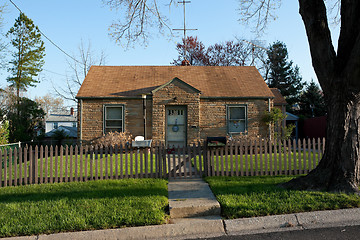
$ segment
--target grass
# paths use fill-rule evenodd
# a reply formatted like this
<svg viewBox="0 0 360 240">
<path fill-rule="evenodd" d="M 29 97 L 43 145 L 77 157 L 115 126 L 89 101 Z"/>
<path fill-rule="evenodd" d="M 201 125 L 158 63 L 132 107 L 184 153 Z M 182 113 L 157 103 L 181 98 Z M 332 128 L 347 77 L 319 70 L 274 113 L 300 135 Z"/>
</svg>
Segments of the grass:
<svg viewBox="0 0 360 240">
<path fill-rule="evenodd" d="M 134 226 L 160 224 L 165 222 L 167 216 L 166 209 L 168 204 L 167 195 L 167 181 L 159 179 L 127 179 L 125 180 L 109 180 L 78 183 L 63 183 L 39 185 L 34 185 L 0 188 L 0 237 L 6 237 L 24 235 L 46 234 L 67 231 L 74 231 L 96 229 L 114 228 L 126 226 Z"/>
<path fill-rule="evenodd" d="M 318 153 L 313 154 L 313 152 L 305 151 L 305 157 L 303 151 L 299 152 L 301 153 L 295 152 L 288 153 L 286 154 L 282 153 L 263 154 L 244 155 L 232 156 L 230 154 L 221 156 L 212 155 L 212 160 L 214 171 L 220 174 L 224 171 L 232 171 L 230 170 L 241 172 L 253 172 L 260 171 L 261 168 L 264 171 L 272 171 L 276 170 L 289 171 L 309 169 L 313 169 L 318 163 L 319 159 Z M 199 159 L 197 155 L 196 160 L 196 166 L 199 170 Z M 194 158 L 192 161 L 194 165 Z"/>
<path fill-rule="evenodd" d="M 322 210 L 328 210 L 357 207 L 360 207 L 360 198 L 356 195 L 352 195 L 315 191 L 304 191 L 286 190 L 278 187 L 277 184 L 290 181 L 293 177 L 277 176 L 265 177 L 207 177 L 206 179 L 220 204 L 222 211 L 222 216 L 229 219 L 248 217 L 272 215 L 311 211 Z"/>
<path fill-rule="evenodd" d="M 37 160 L 38 170 L 38 177 L 56 177 L 56 168 L 58 177 L 65 177 L 65 181 L 71 181 L 67 178 L 73 178 L 85 176 L 98 179 L 107 179 L 103 176 L 113 176 L 117 175 L 121 178 L 131 176 L 137 177 L 140 172 L 146 175 L 141 177 L 154 177 L 157 168 L 156 155 L 145 152 L 135 153 L 106 155 L 98 154 L 75 155 L 64 157 L 56 156 L 48 157 L 48 161 L 39 159 Z M 229 155 L 219 156 L 213 152 L 214 156 L 211 159 L 215 175 L 230 175 L 230 170 L 234 174 L 235 170 L 241 175 L 256 175 L 260 175 L 260 169 L 263 169 L 263 174 L 266 171 L 276 175 L 283 174 L 282 171 L 289 171 L 289 174 L 300 174 L 305 172 L 297 170 L 312 169 L 317 165 L 319 159 L 319 155 L 310 151 L 287 151 L 286 154 L 282 153 L 243 155 Z M 191 160 L 194 166 L 199 170 L 199 155 Z M 0 170 L 1 180 L 5 179 L 4 165 Z M 15 176 L 14 171 L 14 159 L 12 159 L 12 180 Z M 22 162 L 22 177 L 24 177 L 24 170 L 25 164 Z M 19 164 L 17 164 L 17 179 L 19 176 Z M 7 169 L 7 179 L 9 179 L 9 163 Z M 29 168 L 29 162 L 27 162 L 27 168 Z M 205 164 L 201 164 L 203 169 Z M 277 170 L 277 173 L 272 172 Z"/>
<path fill-rule="evenodd" d="M 67 157 L 53 156 L 52 161 L 49 156 L 46 164 L 46 158 L 40 159 L 37 160 L 38 168 L 38 175 L 40 178 L 41 174 L 40 168 L 42 170 L 42 176 L 46 176 L 50 177 L 50 173 L 52 172 L 52 176 L 55 177 L 55 168 L 57 170 L 59 178 L 61 172 L 63 177 L 88 176 L 98 177 L 105 176 L 115 176 L 117 171 L 118 175 L 126 177 L 132 175 L 136 175 L 140 173 L 147 174 L 149 178 L 150 174 L 155 174 L 156 170 L 155 155 L 147 154 L 134 153 L 132 154 L 115 154 L 101 157 L 100 153 L 96 159 L 95 156 L 87 155 L 69 156 Z M 4 181 L 4 166 L 0 169 L 2 178 Z M 12 178 L 14 178 L 14 161 L 12 161 Z M 25 164 L 22 162 L 22 177 L 24 177 L 24 172 Z M 27 170 L 29 167 L 29 161 L 27 161 Z M 7 171 L 9 171 L 9 163 L 7 166 Z M 17 164 L 17 172 L 19 169 L 19 164 Z M 96 174 L 96 166 L 98 170 Z M 82 171 L 82 175 L 80 174 L 80 170 Z M 20 175 L 18 171 L 17 177 Z M 28 172 L 26 176 L 30 176 Z"/>
</svg>

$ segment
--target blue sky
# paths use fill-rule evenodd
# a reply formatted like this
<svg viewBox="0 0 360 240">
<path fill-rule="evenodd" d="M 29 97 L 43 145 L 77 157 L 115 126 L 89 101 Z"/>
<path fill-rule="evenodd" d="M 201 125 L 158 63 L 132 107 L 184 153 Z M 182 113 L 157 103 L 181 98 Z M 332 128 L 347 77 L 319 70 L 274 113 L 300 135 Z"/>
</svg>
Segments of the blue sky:
<svg viewBox="0 0 360 240">
<path fill-rule="evenodd" d="M 175 47 L 176 43 L 181 40 L 181 34 L 169 40 L 167 36 L 163 36 L 155 32 L 146 47 L 138 45 L 133 48 L 127 49 L 118 45 L 110 38 L 108 29 L 112 22 L 119 18 L 120 13 L 110 9 L 99 0 L 64 0 L 60 1 L 38 0 L 25 1 L 13 0 L 16 5 L 54 42 L 72 56 L 76 53 L 81 40 L 85 42 L 91 41 L 92 49 L 96 52 L 104 51 L 106 55 L 106 65 L 168 65 L 178 56 Z M 238 0 L 226 0 L 222 1 L 208 0 L 193 0 L 186 6 L 186 15 L 187 27 L 199 29 L 197 31 L 188 33 L 188 35 L 195 35 L 207 46 L 219 42 L 236 39 L 235 37 L 251 40 L 256 39 L 249 26 L 245 26 L 238 21 L 240 17 L 238 10 Z M 311 64 L 310 54 L 304 27 L 298 11 L 298 2 L 294 0 L 285 0 L 277 13 L 278 19 L 269 25 L 267 32 L 256 40 L 263 40 L 267 46 L 277 40 L 283 41 L 287 45 L 290 59 L 299 66 L 304 80 L 308 81 L 312 79 L 317 80 Z M 71 74 L 67 62 L 67 57 L 44 38 L 46 53 L 44 70 L 40 75 L 41 83 L 27 91 L 27 96 L 32 98 L 54 92 L 52 85 L 60 85 L 65 83 L 65 74 Z M 169 17 L 172 28 L 181 28 L 183 24 L 182 6 L 170 8 L 164 8 Z M 1 32 L 6 33 L 19 15 L 18 10 L 8 1 L 6 11 L 4 16 L 5 22 Z M 9 74 L 5 71 L 0 71 L 0 87 L 7 86 L 6 78 Z M 157 0 L 162 4 L 166 4 L 170 0 Z"/>
</svg>

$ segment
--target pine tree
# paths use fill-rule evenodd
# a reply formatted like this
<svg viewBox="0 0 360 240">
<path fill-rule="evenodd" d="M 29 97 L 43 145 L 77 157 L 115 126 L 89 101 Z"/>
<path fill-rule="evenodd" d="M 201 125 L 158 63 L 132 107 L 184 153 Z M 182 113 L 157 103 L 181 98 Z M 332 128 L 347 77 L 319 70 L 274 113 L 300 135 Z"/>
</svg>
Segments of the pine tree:
<svg viewBox="0 0 360 240">
<path fill-rule="evenodd" d="M 300 94 L 303 87 L 302 78 L 300 75 L 298 66 L 293 66 L 293 62 L 288 60 L 288 53 L 287 48 L 285 44 L 279 41 L 270 46 L 268 53 L 268 62 L 270 70 L 268 77 L 268 83 L 269 87 L 274 88 L 278 88 L 288 103 L 288 107 L 287 111 L 293 112 L 292 107 L 294 104 L 299 102 Z"/>
<path fill-rule="evenodd" d="M 42 69 L 44 62 L 45 50 L 44 43 L 41 39 L 41 35 L 38 27 L 34 25 L 33 21 L 24 14 L 20 12 L 20 16 L 16 20 L 14 26 L 8 31 L 7 35 L 11 40 L 11 44 L 14 48 L 12 55 L 13 59 L 9 62 L 11 67 L 8 70 L 12 75 L 6 79 L 16 90 L 18 99 L 20 94 L 20 90 L 26 90 L 26 87 L 33 86 L 40 81 L 34 79 Z"/>
<path fill-rule="evenodd" d="M 326 107 L 324 97 L 318 85 L 313 81 L 311 81 L 306 87 L 305 91 L 302 94 L 300 100 L 300 109 L 299 113 L 307 117 L 315 117 L 324 116 L 326 113 Z"/>
</svg>

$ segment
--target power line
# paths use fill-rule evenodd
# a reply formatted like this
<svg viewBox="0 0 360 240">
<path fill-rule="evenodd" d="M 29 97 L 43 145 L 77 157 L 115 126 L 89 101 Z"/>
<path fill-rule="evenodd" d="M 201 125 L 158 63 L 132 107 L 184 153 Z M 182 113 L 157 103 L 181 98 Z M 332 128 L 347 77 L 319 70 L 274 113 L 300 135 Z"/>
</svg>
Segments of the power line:
<svg viewBox="0 0 360 240">
<path fill-rule="evenodd" d="M 57 75 L 65 77 L 68 77 L 66 75 L 54 72 L 46 69 L 41 69 L 44 71 Z"/>
<path fill-rule="evenodd" d="M 82 63 L 67 53 L 56 44 L 48 37 L 38 28 L 39 31 L 42 36 L 44 37 L 53 45 L 64 54 L 68 57 L 75 61 L 76 62 L 80 64 L 82 64 Z M 21 13 L 23 13 L 19 7 L 11 0 L 9 0 L 12 5 Z"/>
</svg>

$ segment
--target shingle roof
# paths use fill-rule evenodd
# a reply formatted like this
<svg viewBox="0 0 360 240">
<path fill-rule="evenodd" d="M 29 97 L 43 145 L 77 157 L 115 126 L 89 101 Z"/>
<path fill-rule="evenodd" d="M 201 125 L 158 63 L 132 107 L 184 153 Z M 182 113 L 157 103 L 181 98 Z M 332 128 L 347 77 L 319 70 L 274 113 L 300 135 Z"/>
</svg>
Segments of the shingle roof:
<svg viewBox="0 0 360 240">
<path fill-rule="evenodd" d="M 143 94 L 150 94 L 153 90 L 177 77 L 201 92 L 201 97 L 269 97 L 273 98 L 274 96 L 255 67 L 233 66 L 143 66 L 92 66 L 89 71 L 77 95 L 77 98 L 89 98 L 93 97 L 97 98 L 112 97 L 134 97 Z"/>
<path fill-rule="evenodd" d="M 67 113 L 50 113 L 46 118 L 46 122 L 76 122 L 77 120 L 77 116 L 76 114 L 72 115 Z"/>
<path fill-rule="evenodd" d="M 275 97 L 274 101 L 274 105 L 287 105 L 287 103 L 285 99 L 282 95 L 279 89 L 277 88 L 270 88 L 270 89 L 274 95 Z"/>
<path fill-rule="evenodd" d="M 57 131 L 64 131 L 65 136 L 73 138 L 77 138 L 77 127 L 61 126 L 60 126 L 56 129 L 54 129 L 49 132 L 48 131 L 45 135 L 45 137 L 52 137 L 55 133 Z"/>
</svg>

